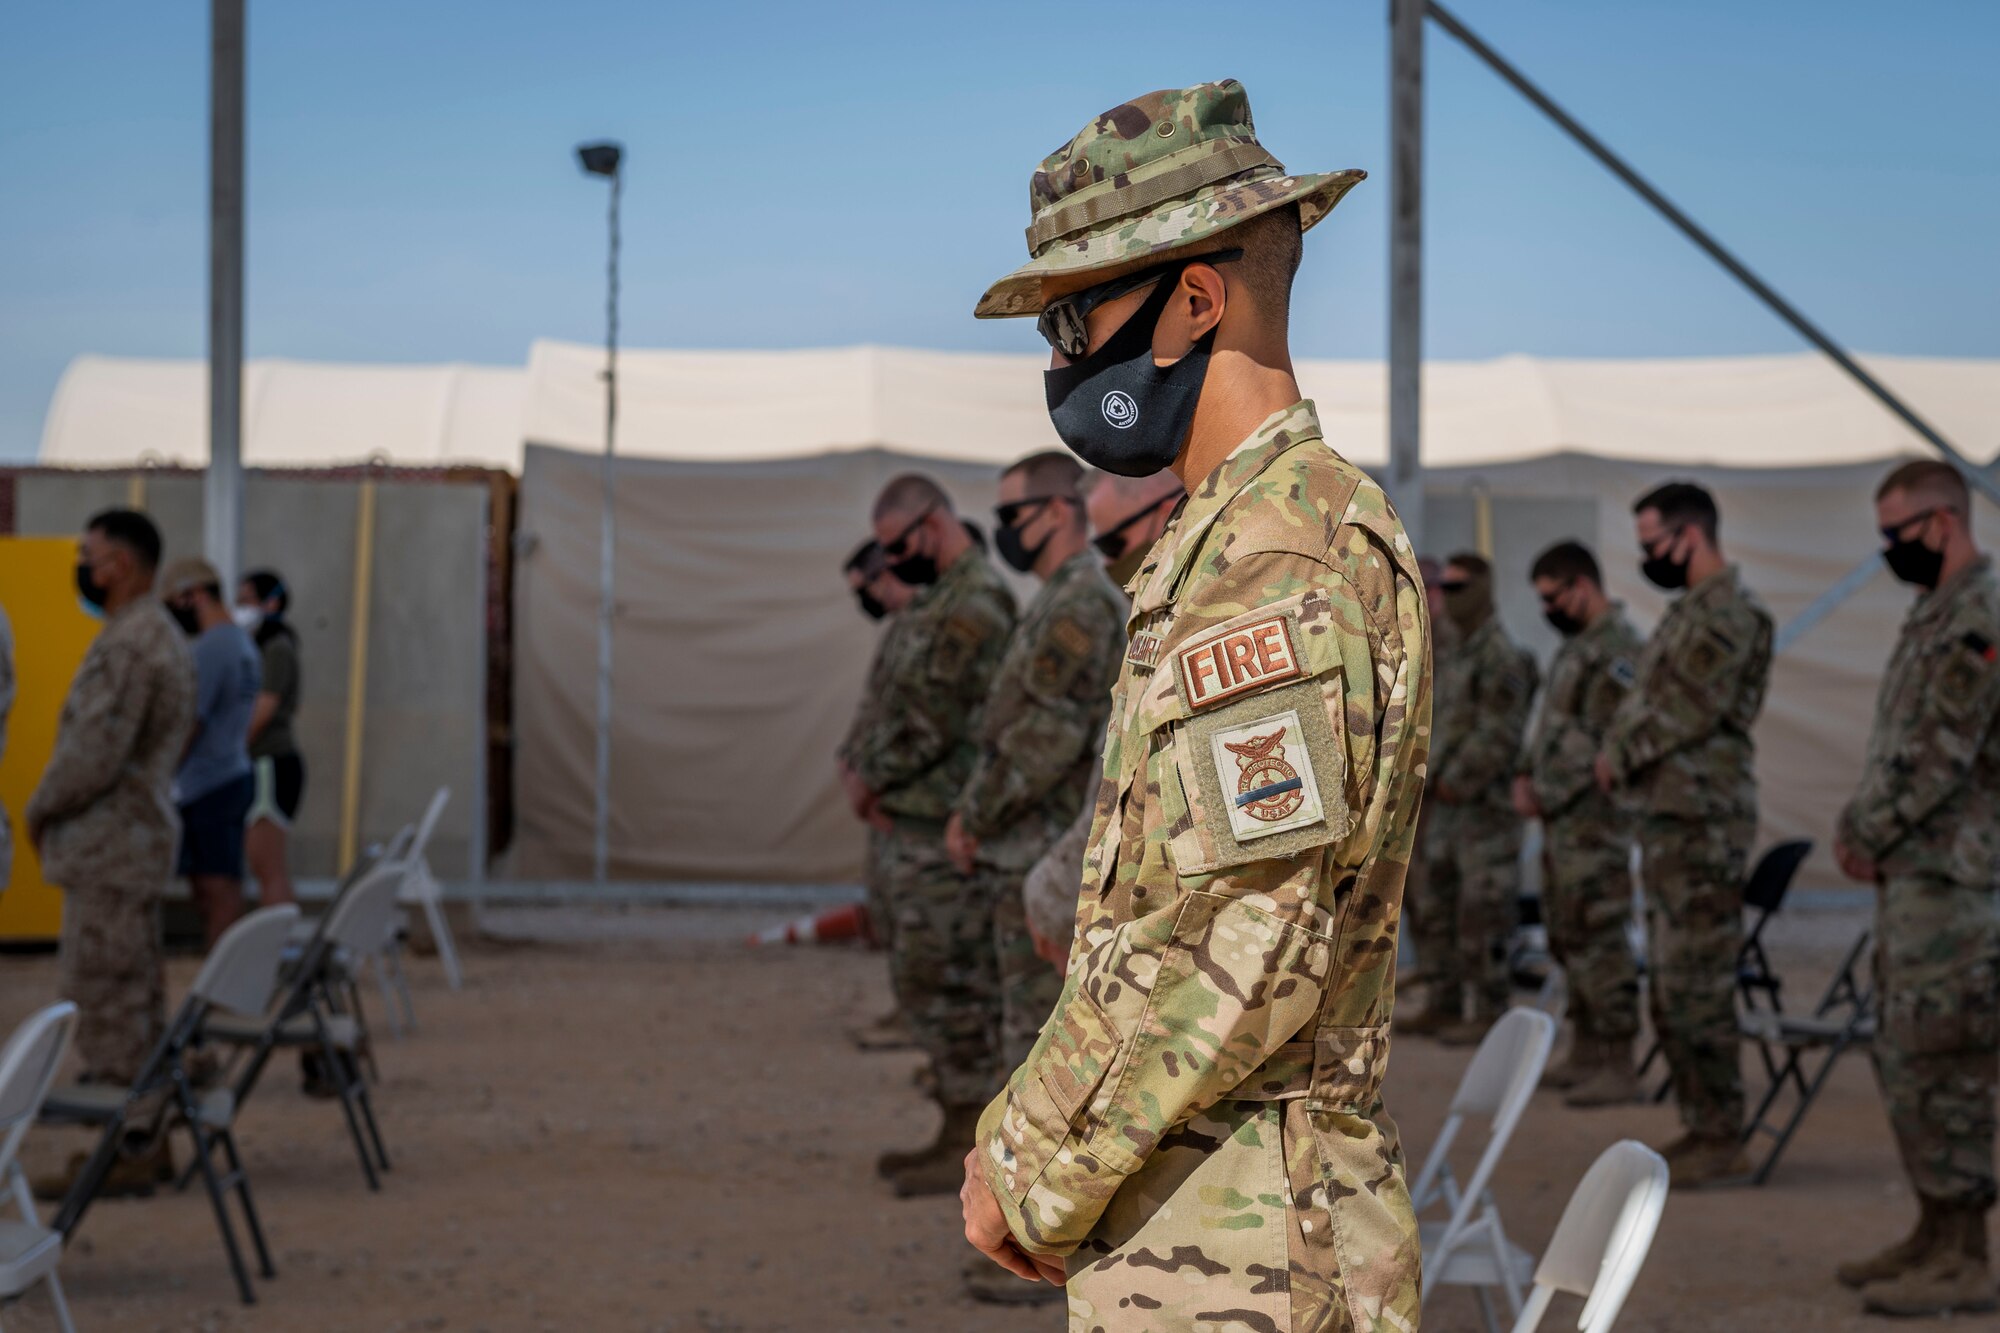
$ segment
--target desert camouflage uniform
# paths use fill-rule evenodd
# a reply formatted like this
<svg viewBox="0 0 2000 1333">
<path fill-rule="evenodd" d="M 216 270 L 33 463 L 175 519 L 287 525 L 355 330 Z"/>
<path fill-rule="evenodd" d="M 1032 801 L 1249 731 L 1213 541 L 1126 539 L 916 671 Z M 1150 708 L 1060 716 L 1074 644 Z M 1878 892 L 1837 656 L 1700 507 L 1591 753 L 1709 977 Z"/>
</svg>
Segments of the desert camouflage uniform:
<svg viewBox="0 0 2000 1333">
<path fill-rule="evenodd" d="M 1644 643 L 1616 602 L 1591 624 L 1562 644 L 1553 662 L 1539 718 L 1519 768 L 1529 778 L 1542 812 L 1545 869 L 1541 904 L 1553 954 L 1566 971 L 1570 1011 L 1580 1037 L 1627 1043 L 1638 1033 L 1637 970 L 1627 932 L 1632 914 L 1632 816 L 1596 786 L 1593 766 L 1614 712 L 1636 681 L 1636 664 Z"/>
<path fill-rule="evenodd" d="M 1062 981 L 1036 953 L 1026 925 L 1022 878 L 1062 833 L 1091 788 L 1114 682 L 1123 652 L 1124 601 L 1094 550 L 1086 548 L 1056 569 L 1024 615 L 1009 644 L 981 714 L 978 759 L 955 808 L 966 831 L 980 842 L 978 861 L 998 872 L 1001 886 L 992 909 L 1000 1004 L 996 1016 L 1000 1076 L 1026 1057 L 1054 1005 Z"/>
<path fill-rule="evenodd" d="M 76 1045 L 88 1078 L 126 1083 L 135 1077 L 164 1028 L 163 955 L 157 920 L 158 903 L 173 870 L 180 827 L 170 788 L 195 717 L 195 673 L 186 638 L 157 599 L 147 595 L 111 615 L 85 655 L 63 707 L 54 752 L 26 811 L 27 822 L 43 829 L 41 857 L 44 876 L 65 891 L 60 951 L 61 993 L 80 1007 Z"/>
<path fill-rule="evenodd" d="M 974 764 L 977 711 L 988 694 L 1015 619 L 1013 598 L 982 554 L 970 548 L 904 609 L 874 721 L 852 752 L 851 764 L 895 823 L 884 850 L 885 886 L 896 916 L 892 976 L 898 1003 L 936 1069 L 940 1101 L 949 1106 L 975 1106 L 986 1097 L 999 1073 L 990 1017 L 998 1005 L 991 916 L 999 881 L 990 871 L 962 877 L 949 863 L 942 840 L 945 821 Z"/>
<path fill-rule="evenodd" d="M 1067 1257 L 1071 1329 L 1415 1329 L 1418 1318 L 1418 1244 L 1397 1131 L 1382 1102 L 1400 901 L 1428 741 L 1429 675 L 1425 603 L 1413 552 L 1381 489 L 1326 446 L 1312 404 L 1304 401 L 1272 416 L 1190 495 L 1142 569 L 1129 625 L 1133 637 L 1116 691 L 1069 973 L 1054 1017 L 979 1126 L 984 1172 L 1017 1240 L 1031 1251 Z"/>
<path fill-rule="evenodd" d="M 1875 862 L 1882 878 L 1877 918 L 1877 980 L 1883 1015 L 1873 1049 L 1879 1078 L 1906 1169 L 1918 1193 L 1931 1200 L 1987 1208 L 1995 1203 L 1995 1084 L 2000 1081 L 2000 906 L 2000 663 L 2000 592 L 1990 560 L 1983 559 L 1915 603 L 1882 681 L 1862 784 L 1842 815 L 1838 833 L 1848 847 Z"/>
<path fill-rule="evenodd" d="M 862 742 L 879 723 L 880 702 L 887 688 L 890 665 L 898 659 L 901 649 L 896 641 L 908 622 L 899 614 L 888 617 L 883 625 L 853 721 L 836 755 L 852 768 Z M 888 894 L 890 834 L 871 825 L 868 829 L 864 879 L 870 923 L 879 942 L 886 948 L 894 948 L 894 909 Z"/>
<path fill-rule="evenodd" d="M 1761 708 L 1771 668 L 1774 623 L 1732 565 L 1701 582 L 1671 603 L 1638 662 L 1636 684 L 1615 713 L 1603 747 L 1616 784 L 1638 813 L 1650 951 L 1650 1009 L 1670 1070 L 1683 1124 L 1692 1133 L 1711 1138 L 1733 1137 L 1741 1131 L 1744 1106 L 1735 1000 L 1735 962 L 1742 938 L 1742 886 L 1758 819 L 1752 726 Z"/>
<path fill-rule="evenodd" d="M 1521 822 L 1511 803 L 1511 782 L 1538 679 L 1534 658 L 1508 638 L 1495 616 L 1490 616 L 1439 661 L 1436 673 L 1436 722 L 1428 780 L 1433 794 L 1425 822 L 1427 868 L 1419 953 L 1434 960 L 1424 966 L 1434 988 L 1441 987 L 1449 1010 L 1460 985 L 1470 989 L 1474 1018 L 1491 1020 L 1506 1008 L 1510 989 L 1506 954 L 1519 917 Z M 1440 785 L 1452 794 L 1450 803 L 1435 797 Z"/>
</svg>

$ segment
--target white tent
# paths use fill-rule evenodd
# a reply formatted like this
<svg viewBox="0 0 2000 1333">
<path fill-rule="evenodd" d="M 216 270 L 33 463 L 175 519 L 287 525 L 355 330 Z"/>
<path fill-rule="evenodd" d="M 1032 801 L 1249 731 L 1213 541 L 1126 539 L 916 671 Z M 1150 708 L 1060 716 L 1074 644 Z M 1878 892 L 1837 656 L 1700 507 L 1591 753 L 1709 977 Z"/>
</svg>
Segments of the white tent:
<svg viewBox="0 0 2000 1333">
<path fill-rule="evenodd" d="M 873 636 L 848 603 L 837 567 L 864 531 L 867 499 L 893 470 L 928 466 L 959 496 L 962 512 L 984 520 L 997 465 L 1056 443 L 1042 402 L 1038 357 L 859 348 L 783 352 L 628 351 L 620 356 L 620 564 L 613 820 L 614 866 L 624 875 L 826 881 L 855 873 L 862 842 L 841 808 L 828 757 L 854 702 Z M 1425 366 L 1428 549 L 1486 548 L 1495 558 L 1508 628 L 1543 653 L 1553 646 L 1524 582 L 1532 554 L 1561 537 L 1584 538 L 1602 553 L 1609 586 L 1649 625 L 1663 604 L 1637 577 L 1627 506 L 1643 488 L 1672 476 L 1695 476 L 1718 493 L 1727 548 L 1783 626 L 1873 552 L 1870 495 L 1888 460 L 1925 446 L 1821 357 L 1595 361 L 1524 358 Z M 523 469 L 516 661 L 518 866 L 527 875 L 576 875 L 589 867 L 594 615 L 602 409 L 601 348 L 540 341 L 524 370 L 251 364 L 246 457 L 254 466 L 321 465 L 380 455 L 398 463 L 477 462 Z M 1909 594 L 1877 577 L 1781 656 L 1758 734 L 1765 837 L 1811 836 L 1822 844 L 1814 875 L 1832 877 L 1824 852 L 1833 819 L 1857 775 L 1874 689 Z M 43 463 L 112 465 L 154 458 L 200 464 L 204 382 L 198 364 L 81 359 L 64 378 L 44 432 Z M 1867 357 L 1867 365 L 1976 459 L 2000 453 L 2000 361 Z M 1380 363 L 1304 361 L 1298 372 L 1336 447 L 1367 467 L 1384 461 L 1386 377 Z"/>
<path fill-rule="evenodd" d="M 1818 353 L 1785 356 L 1635 360 L 1556 360 L 1516 356 L 1481 362 L 1430 362 L 1424 372 L 1426 466 L 1449 468 L 1512 462 L 1570 449 L 1605 458 L 1746 467 L 1816 467 L 1879 459 L 1917 447 L 1915 437 Z M 634 458 L 746 462 L 875 448 L 967 462 L 1000 463 L 1057 444 L 1042 401 L 1039 357 L 863 347 L 791 351 L 630 350 L 620 354 L 620 453 Z M 602 348 L 538 340 L 525 368 L 359 365 L 255 359 L 246 374 L 245 458 L 253 467 L 319 466 L 379 457 L 402 464 L 474 463 L 520 470 L 523 441 L 596 451 L 603 441 Z M 206 460 L 206 377 L 202 363 L 85 356 L 72 363 L 58 386 L 45 422 L 39 461 L 61 466 L 104 466 L 154 460 L 200 467 Z M 1975 458 L 2000 453 L 2000 361 L 1867 356 L 1863 363 Z M 1297 371 L 1335 441 L 1358 462 L 1373 467 L 1386 458 L 1386 375 L 1380 362 L 1305 360 Z"/>
</svg>

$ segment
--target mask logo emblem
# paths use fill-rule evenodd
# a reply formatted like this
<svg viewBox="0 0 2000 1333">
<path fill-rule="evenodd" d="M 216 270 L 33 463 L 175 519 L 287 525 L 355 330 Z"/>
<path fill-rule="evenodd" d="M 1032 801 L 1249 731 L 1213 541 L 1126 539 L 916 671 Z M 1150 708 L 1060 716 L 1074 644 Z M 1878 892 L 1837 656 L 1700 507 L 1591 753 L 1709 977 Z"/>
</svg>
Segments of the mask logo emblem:
<svg viewBox="0 0 2000 1333">
<path fill-rule="evenodd" d="M 1122 390 L 1113 390 L 1105 395 L 1101 403 L 1101 411 L 1106 423 L 1118 429 L 1128 429 L 1137 423 L 1138 409 L 1134 399 Z"/>
</svg>

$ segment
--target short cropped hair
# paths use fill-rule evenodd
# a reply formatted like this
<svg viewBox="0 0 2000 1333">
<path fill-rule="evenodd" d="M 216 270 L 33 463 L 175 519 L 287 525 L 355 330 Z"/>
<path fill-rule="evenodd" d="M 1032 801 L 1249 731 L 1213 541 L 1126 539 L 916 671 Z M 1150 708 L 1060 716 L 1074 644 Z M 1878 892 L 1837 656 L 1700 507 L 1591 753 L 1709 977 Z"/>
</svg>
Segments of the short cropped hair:
<svg viewBox="0 0 2000 1333">
<path fill-rule="evenodd" d="M 1233 266 L 1260 311 L 1276 320 L 1288 318 L 1291 293 L 1303 255 L 1300 208 L 1295 203 L 1276 208 L 1224 231 L 1218 238 L 1222 248 L 1242 247 L 1244 255 Z"/>
<path fill-rule="evenodd" d="M 1602 576 L 1598 562 L 1590 550 L 1580 542 L 1569 540 L 1553 545 L 1541 553 L 1532 564 L 1530 575 L 1531 580 L 1547 579 L 1564 582 L 1585 579 L 1602 588 Z"/>
<path fill-rule="evenodd" d="M 894 513 L 914 514 L 928 508 L 938 508 L 950 513 L 955 512 L 950 498 L 936 481 L 922 473 L 904 473 L 888 482 L 878 496 L 872 509 L 872 518 L 879 519 Z"/>
<path fill-rule="evenodd" d="M 131 553 L 142 569 L 151 572 L 157 570 L 162 550 L 162 540 L 156 525 L 143 513 L 134 509 L 114 508 L 98 512 L 86 523 L 86 530 L 100 533 L 107 541 L 119 546 Z"/>
<path fill-rule="evenodd" d="M 278 603 L 278 610 L 280 614 L 289 609 L 289 590 L 281 576 L 271 569 L 257 569 L 243 576 L 243 582 L 249 584 L 260 604 L 275 598 Z"/>
<path fill-rule="evenodd" d="M 1675 481 L 1659 486 L 1641 496 L 1631 507 L 1635 515 L 1648 509 L 1658 512 L 1663 523 L 1671 527 L 1694 526 L 1703 531 L 1711 543 L 1719 541 L 1719 512 L 1711 493 L 1705 488 L 1693 482 Z"/>
<path fill-rule="evenodd" d="M 1879 502 L 1894 492 L 1905 492 L 1952 507 L 1962 514 L 1969 510 L 1970 494 L 1966 480 L 1958 468 L 1942 460 L 1919 459 L 1903 463 L 1888 474 L 1878 488 L 1874 498 Z"/>
<path fill-rule="evenodd" d="M 1476 577 L 1490 577 L 1492 564 L 1482 556 L 1472 552 L 1458 552 L 1447 557 L 1446 563 L 1447 567 L 1457 567 Z"/>
<path fill-rule="evenodd" d="M 1033 454 L 1010 465 L 1002 473 L 1003 478 L 1021 474 L 1029 492 L 1037 496 L 1059 496 L 1072 499 L 1080 498 L 1080 484 L 1086 471 L 1075 456 L 1065 451 L 1050 450 Z"/>
</svg>

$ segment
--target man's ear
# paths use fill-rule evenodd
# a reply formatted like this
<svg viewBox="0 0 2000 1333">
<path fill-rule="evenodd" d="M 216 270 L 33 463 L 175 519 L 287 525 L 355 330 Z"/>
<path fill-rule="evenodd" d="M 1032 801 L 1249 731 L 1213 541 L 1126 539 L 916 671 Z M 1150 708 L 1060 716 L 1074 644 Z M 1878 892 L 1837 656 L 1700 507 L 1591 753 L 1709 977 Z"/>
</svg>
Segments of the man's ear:
<svg viewBox="0 0 2000 1333">
<path fill-rule="evenodd" d="M 1227 303 L 1226 285 L 1215 267 L 1196 263 L 1184 269 L 1176 281 L 1176 291 L 1155 328 L 1154 353 L 1156 360 L 1165 363 L 1178 359 L 1221 322 Z"/>
</svg>

